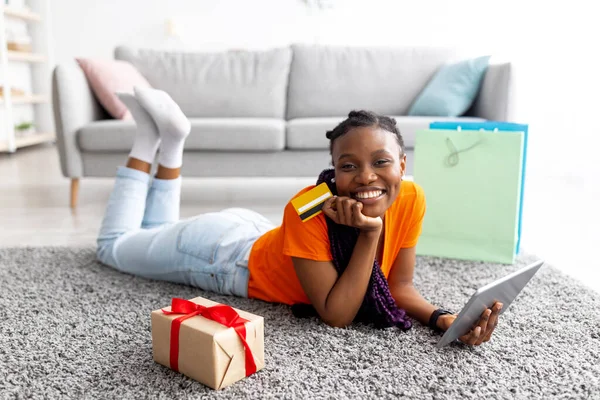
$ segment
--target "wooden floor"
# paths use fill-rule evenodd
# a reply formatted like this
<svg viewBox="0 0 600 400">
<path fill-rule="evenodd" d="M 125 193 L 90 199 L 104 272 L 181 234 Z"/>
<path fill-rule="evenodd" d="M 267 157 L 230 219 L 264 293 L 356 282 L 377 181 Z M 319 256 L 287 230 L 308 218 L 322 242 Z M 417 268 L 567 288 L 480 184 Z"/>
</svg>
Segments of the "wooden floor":
<svg viewBox="0 0 600 400">
<path fill-rule="evenodd" d="M 80 181 L 79 207 L 73 211 L 68 207 L 70 181 L 62 176 L 56 146 L 48 144 L 18 150 L 15 154 L 0 154 L 0 246 L 94 245 L 106 203 L 112 187 L 113 179 L 85 178 Z M 597 250 L 600 246 L 600 163 L 578 159 L 579 164 L 568 170 L 563 168 L 558 171 L 547 167 L 546 161 L 530 159 L 525 201 L 522 242 L 524 251 L 539 255 L 555 266 L 600 292 L 600 260 Z M 229 207 L 247 207 L 262 213 L 275 223 L 280 223 L 283 208 L 290 196 L 306 185 L 313 183 L 313 179 L 261 178 L 249 179 L 212 179 L 184 178 L 181 207 L 181 218 Z"/>
</svg>

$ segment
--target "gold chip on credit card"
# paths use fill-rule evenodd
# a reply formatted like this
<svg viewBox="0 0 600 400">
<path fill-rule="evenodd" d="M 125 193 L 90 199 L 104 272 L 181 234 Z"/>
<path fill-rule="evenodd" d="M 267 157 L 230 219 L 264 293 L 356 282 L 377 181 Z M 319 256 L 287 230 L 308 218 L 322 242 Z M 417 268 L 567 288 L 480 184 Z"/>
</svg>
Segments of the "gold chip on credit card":
<svg viewBox="0 0 600 400">
<path fill-rule="evenodd" d="M 327 199 L 333 196 L 326 183 L 324 182 L 296 198 L 290 201 L 303 222 L 305 222 L 314 217 L 320 214 L 324 203 Z"/>
</svg>

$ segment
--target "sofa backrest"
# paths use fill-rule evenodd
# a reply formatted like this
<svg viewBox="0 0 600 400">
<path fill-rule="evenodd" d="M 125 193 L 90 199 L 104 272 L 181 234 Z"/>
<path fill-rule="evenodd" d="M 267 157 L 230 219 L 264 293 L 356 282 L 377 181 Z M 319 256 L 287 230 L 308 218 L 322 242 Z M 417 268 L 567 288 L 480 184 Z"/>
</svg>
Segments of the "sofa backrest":
<svg viewBox="0 0 600 400">
<path fill-rule="evenodd" d="M 366 109 L 387 115 L 406 115 L 412 103 L 440 66 L 458 56 L 458 51 L 452 48 L 412 47 L 403 48 L 322 46 L 318 45 L 292 45 L 293 53 L 288 93 L 287 119 L 310 117 L 333 117 L 346 116 L 351 110 Z"/>
<path fill-rule="evenodd" d="M 266 51 L 234 51 L 207 53 L 177 52 L 141 49 L 125 46 L 120 46 L 115 49 L 115 59 L 131 62 L 153 87 L 167 92 L 179 105 L 187 117 L 240 117 L 285 118 L 287 89 L 291 55 L 291 48 L 279 48 Z"/>
</svg>

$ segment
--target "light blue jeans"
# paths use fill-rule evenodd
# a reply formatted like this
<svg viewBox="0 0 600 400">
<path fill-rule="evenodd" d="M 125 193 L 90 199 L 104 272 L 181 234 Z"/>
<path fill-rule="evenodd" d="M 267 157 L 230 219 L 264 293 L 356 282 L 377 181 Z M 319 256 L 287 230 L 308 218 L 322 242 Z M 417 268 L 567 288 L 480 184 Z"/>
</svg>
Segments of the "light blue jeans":
<svg viewBox="0 0 600 400">
<path fill-rule="evenodd" d="M 222 294 L 248 297 L 248 260 L 251 248 L 257 238 L 274 227 L 270 221 L 254 211 L 238 208 L 231 208 L 186 219 L 179 221 L 180 196 L 182 179 L 167 180 L 151 179 L 149 174 L 125 167 L 119 167 L 98 237 L 97 257 L 99 261 L 120 271 L 148 278 L 185 284 Z"/>
</svg>

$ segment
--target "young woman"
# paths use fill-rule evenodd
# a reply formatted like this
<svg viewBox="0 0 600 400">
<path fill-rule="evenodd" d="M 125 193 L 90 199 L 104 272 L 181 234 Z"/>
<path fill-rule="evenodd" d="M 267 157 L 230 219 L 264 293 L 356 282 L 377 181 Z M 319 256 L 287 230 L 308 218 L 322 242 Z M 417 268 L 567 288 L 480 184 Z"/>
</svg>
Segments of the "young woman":
<svg viewBox="0 0 600 400">
<path fill-rule="evenodd" d="M 97 256 L 100 261 L 121 271 L 149 278 L 187 284 L 218 293 L 289 304 L 297 316 L 316 314 L 326 323 L 335 327 L 344 327 L 355 321 L 363 321 L 380 327 L 397 326 L 403 330 L 411 329 L 411 317 L 436 330 L 445 331 L 457 316 L 428 303 L 413 286 L 415 251 L 425 211 L 425 197 L 419 185 L 403 180 L 406 166 L 403 141 L 394 119 L 364 111 L 354 111 L 328 134 L 333 168 L 322 172 L 316 184 L 326 182 L 334 196 L 324 203 L 323 213 L 303 223 L 290 202 L 285 208 L 282 224 L 277 228 L 259 214 L 246 209 L 232 208 L 179 221 L 179 214 L 183 144 L 190 131 L 190 123 L 175 102 L 164 92 L 152 89 L 135 88 L 135 95 L 119 94 L 137 122 L 137 133 L 126 167 L 119 168 L 99 234 Z M 497 303 L 485 312 L 469 333 L 459 339 L 464 343 L 478 345 L 489 340 L 496 325 L 502 304 Z M 158 149 L 158 166 L 154 180 L 149 174 Z M 295 197 L 313 188 L 309 186 L 298 193 Z"/>
</svg>

